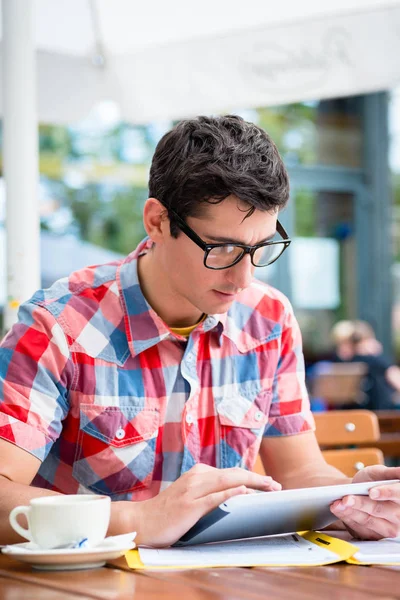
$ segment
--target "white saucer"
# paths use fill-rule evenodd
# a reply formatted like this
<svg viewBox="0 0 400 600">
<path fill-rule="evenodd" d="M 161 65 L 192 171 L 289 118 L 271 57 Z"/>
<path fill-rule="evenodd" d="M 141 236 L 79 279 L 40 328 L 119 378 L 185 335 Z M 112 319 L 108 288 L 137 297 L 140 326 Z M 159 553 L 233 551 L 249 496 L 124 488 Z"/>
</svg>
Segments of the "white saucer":
<svg viewBox="0 0 400 600">
<path fill-rule="evenodd" d="M 41 570 L 71 570 L 95 568 L 104 566 L 107 560 L 112 560 L 124 555 L 128 551 L 135 547 L 135 542 L 113 547 L 109 545 L 103 547 L 100 545 L 95 548 L 87 548 L 67 549 L 49 550 L 29 549 L 33 547 L 30 542 L 8 545 L 2 549 L 3 553 L 15 559 L 25 563 L 30 564 L 33 568 Z"/>
</svg>

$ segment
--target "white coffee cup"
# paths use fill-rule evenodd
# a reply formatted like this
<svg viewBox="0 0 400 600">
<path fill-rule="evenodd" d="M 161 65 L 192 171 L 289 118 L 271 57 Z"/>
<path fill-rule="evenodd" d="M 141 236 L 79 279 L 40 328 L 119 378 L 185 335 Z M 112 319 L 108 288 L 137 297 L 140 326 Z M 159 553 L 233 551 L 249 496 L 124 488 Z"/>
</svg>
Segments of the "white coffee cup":
<svg viewBox="0 0 400 600">
<path fill-rule="evenodd" d="M 29 506 L 17 506 L 10 513 L 9 517 L 10 523 L 14 530 L 23 537 L 34 543 L 43 549 L 49 549 L 87 539 L 87 546 L 94 546 L 102 542 L 106 536 L 110 519 L 111 502 L 109 497 L 105 496 L 85 495 L 61 495 L 36 498 L 32 499 Z M 16 521 L 19 514 L 27 515 L 28 528 L 24 528 Z"/>
</svg>

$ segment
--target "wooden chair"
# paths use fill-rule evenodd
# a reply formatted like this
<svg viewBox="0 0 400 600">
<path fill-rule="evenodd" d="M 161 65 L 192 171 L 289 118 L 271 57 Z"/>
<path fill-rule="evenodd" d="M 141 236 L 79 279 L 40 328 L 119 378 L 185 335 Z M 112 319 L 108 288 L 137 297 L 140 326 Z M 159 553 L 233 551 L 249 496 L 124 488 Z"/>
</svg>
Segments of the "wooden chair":
<svg viewBox="0 0 400 600">
<path fill-rule="evenodd" d="M 320 446 L 325 448 L 332 447 L 358 445 L 359 443 L 374 442 L 378 440 L 380 436 L 379 422 L 376 414 L 371 411 L 359 409 L 353 410 L 336 410 L 319 413 L 314 413 L 314 417 L 316 425 L 316 434 L 317 440 Z"/>
<path fill-rule="evenodd" d="M 361 468 L 376 464 L 384 464 L 384 456 L 381 450 L 375 447 L 354 447 L 360 444 L 371 445 L 378 442 L 380 435 L 378 417 L 371 411 L 357 409 L 355 410 L 333 411 L 314 414 L 316 425 L 316 436 L 326 462 L 340 470 L 350 477 L 354 476 Z"/>
<path fill-rule="evenodd" d="M 362 468 L 376 464 L 384 464 L 384 455 L 380 449 L 373 447 L 348 447 L 360 444 L 372 444 L 379 441 L 380 435 L 378 418 L 373 412 L 360 409 L 354 410 L 330 411 L 323 413 L 314 413 L 316 425 L 316 436 L 326 462 L 342 471 L 347 476 L 352 477 Z M 264 475 L 265 471 L 259 455 L 252 471 Z"/>
<path fill-rule="evenodd" d="M 380 431 L 382 435 L 382 433 L 387 433 L 400 434 L 400 410 L 396 409 L 392 409 L 388 410 L 380 410 L 375 412 L 378 418 Z"/>
<path fill-rule="evenodd" d="M 321 370 L 315 374 L 311 386 L 311 395 L 315 398 L 322 398 L 329 406 L 339 406 L 355 404 L 361 404 L 365 397 L 361 388 L 361 384 L 367 372 L 368 368 L 365 363 L 357 362 L 352 363 L 325 363 L 321 366 Z"/>
<path fill-rule="evenodd" d="M 378 464 L 384 464 L 384 456 L 382 450 L 375 448 L 357 448 L 353 449 L 342 449 L 326 450 L 322 451 L 323 456 L 328 464 L 336 468 L 349 477 L 353 477 L 357 472 L 365 467 Z"/>
<path fill-rule="evenodd" d="M 380 431 L 380 437 L 376 445 L 383 453 L 385 457 L 385 462 L 391 466 L 400 466 L 400 410 L 396 409 L 392 409 L 388 410 L 384 410 L 374 411 L 378 418 Z"/>
<path fill-rule="evenodd" d="M 258 455 L 256 461 L 256 462 L 253 468 L 253 472 L 254 472 L 261 475 L 266 475 L 265 471 L 260 455 Z"/>
</svg>

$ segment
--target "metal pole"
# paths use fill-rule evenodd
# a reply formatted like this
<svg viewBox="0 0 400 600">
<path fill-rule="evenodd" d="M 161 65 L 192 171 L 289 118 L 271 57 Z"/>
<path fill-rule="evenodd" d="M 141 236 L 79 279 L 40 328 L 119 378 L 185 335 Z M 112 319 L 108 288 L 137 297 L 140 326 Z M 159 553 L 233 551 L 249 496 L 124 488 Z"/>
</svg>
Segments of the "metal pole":
<svg viewBox="0 0 400 600">
<path fill-rule="evenodd" d="M 360 250 L 360 262 L 363 261 L 362 266 L 363 279 L 359 278 L 360 316 L 372 325 L 387 354 L 391 355 L 393 351 L 392 320 L 392 296 L 391 267 L 393 260 L 391 250 L 391 230 L 392 200 L 390 192 L 390 176 L 388 160 L 389 133 L 388 118 L 388 94 L 384 92 L 365 95 L 364 116 L 364 165 L 369 196 L 367 196 L 364 220 L 359 234 L 362 246 Z"/>
<path fill-rule="evenodd" d="M 3 151 L 6 197 L 7 269 L 7 299 L 4 318 L 4 328 L 7 332 L 16 320 L 19 305 L 30 297 L 40 286 L 40 265 L 39 248 L 40 238 L 38 192 L 38 131 L 36 101 L 36 75 L 35 52 L 33 34 L 33 2 L 24 0 L 3 0 L 2 8 L 3 44 Z"/>
</svg>

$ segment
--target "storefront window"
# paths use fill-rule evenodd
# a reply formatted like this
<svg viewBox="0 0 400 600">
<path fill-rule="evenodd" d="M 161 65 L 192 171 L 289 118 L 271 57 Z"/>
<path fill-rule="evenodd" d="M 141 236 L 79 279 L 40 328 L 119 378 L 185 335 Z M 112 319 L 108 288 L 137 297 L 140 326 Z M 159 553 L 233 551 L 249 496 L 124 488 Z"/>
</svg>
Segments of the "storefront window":
<svg viewBox="0 0 400 600">
<path fill-rule="evenodd" d="M 362 158 L 362 130 L 360 104 L 361 96 L 300 103 L 285 106 L 260 108 L 256 110 L 258 124 L 268 132 L 277 144 L 287 165 L 320 165 L 343 166 L 357 168 L 361 166 Z"/>
</svg>

